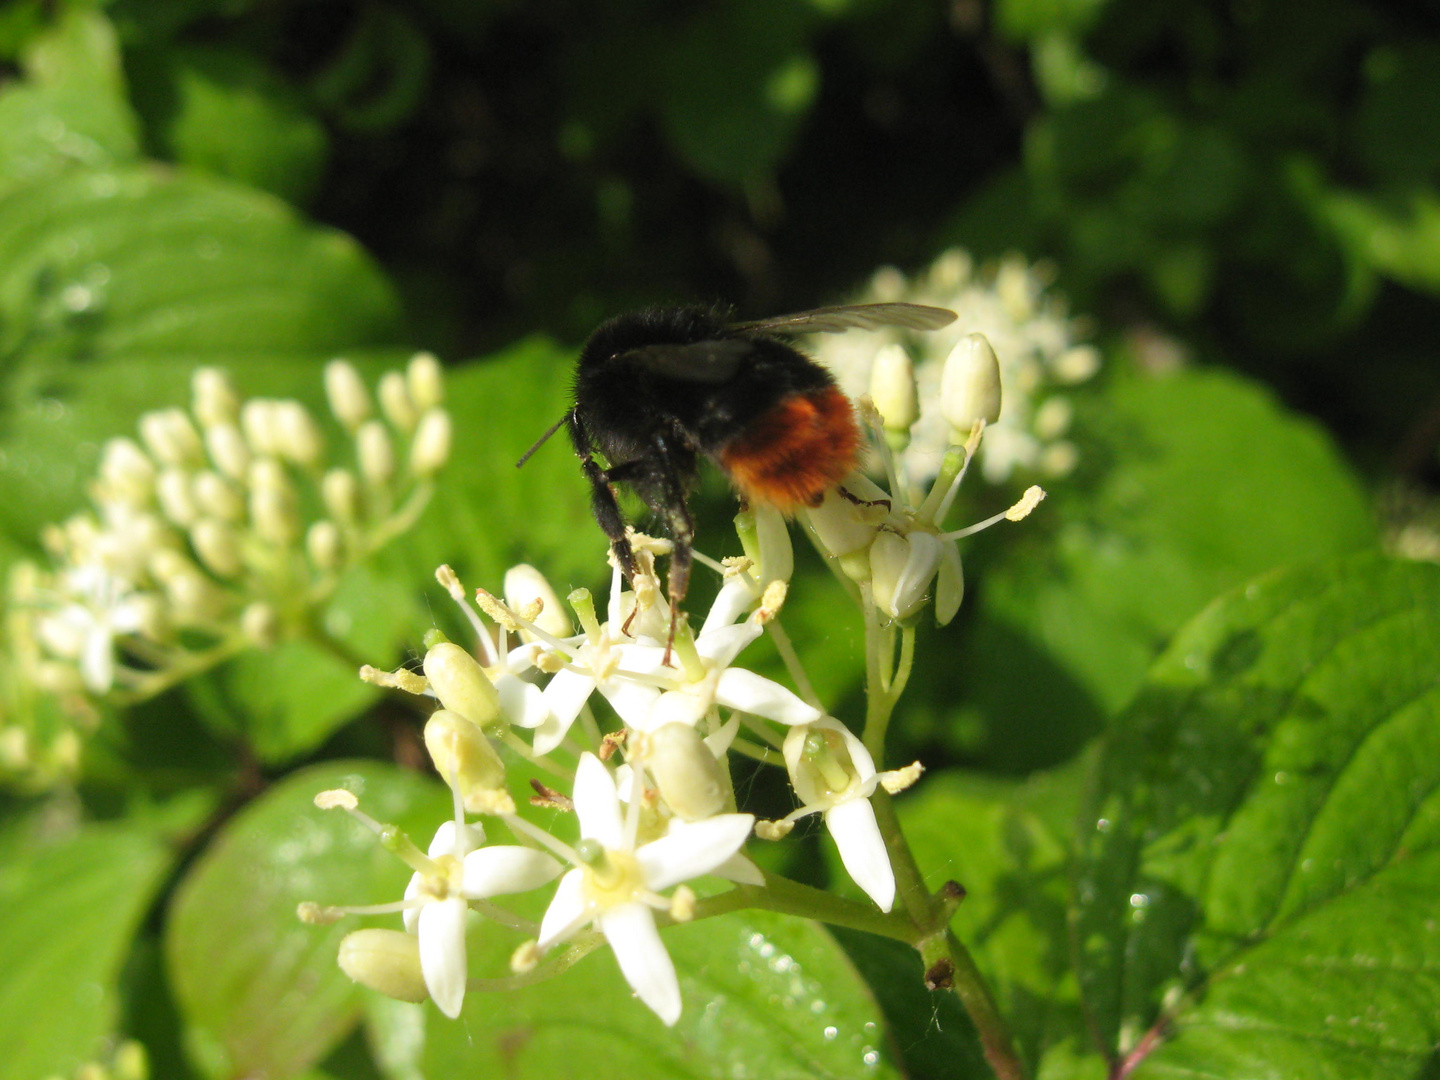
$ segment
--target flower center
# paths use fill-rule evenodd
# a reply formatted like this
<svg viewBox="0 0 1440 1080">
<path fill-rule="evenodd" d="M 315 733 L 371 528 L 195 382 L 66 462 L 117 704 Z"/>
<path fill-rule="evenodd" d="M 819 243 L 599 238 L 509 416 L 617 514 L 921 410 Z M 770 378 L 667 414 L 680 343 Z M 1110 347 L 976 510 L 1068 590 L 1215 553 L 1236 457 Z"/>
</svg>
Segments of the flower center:
<svg viewBox="0 0 1440 1080">
<path fill-rule="evenodd" d="M 424 875 L 423 891 L 434 900 L 442 900 L 461 895 L 463 882 L 463 861 L 452 855 L 441 855 L 433 858 L 434 870 Z"/>
<path fill-rule="evenodd" d="M 600 908 L 605 909 L 633 901 L 637 892 L 646 888 L 643 871 L 639 863 L 631 853 L 619 850 L 603 850 L 595 860 L 584 865 L 583 889 L 587 899 Z"/>
</svg>

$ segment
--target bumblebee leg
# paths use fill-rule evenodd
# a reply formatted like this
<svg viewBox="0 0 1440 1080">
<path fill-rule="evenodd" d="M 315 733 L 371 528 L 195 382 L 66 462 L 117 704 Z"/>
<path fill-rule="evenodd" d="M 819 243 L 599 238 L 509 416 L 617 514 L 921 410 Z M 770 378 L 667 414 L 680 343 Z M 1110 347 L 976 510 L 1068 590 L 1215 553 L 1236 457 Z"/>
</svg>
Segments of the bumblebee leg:
<svg viewBox="0 0 1440 1080">
<path fill-rule="evenodd" d="M 609 540 L 613 551 L 627 580 L 633 580 L 635 569 L 634 553 L 626 533 L 626 523 L 612 488 L 610 475 L 594 461 L 588 435 L 576 411 L 572 410 L 566 419 L 574 448 L 581 461 L 583 471 L 590 484 L 592 513 Z"/>
</svg>

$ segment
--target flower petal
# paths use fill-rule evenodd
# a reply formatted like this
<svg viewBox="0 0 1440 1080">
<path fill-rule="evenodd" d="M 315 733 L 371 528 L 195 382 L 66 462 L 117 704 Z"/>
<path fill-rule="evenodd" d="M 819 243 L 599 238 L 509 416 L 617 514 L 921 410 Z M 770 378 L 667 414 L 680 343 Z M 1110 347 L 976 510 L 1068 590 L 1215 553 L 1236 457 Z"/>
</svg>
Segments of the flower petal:
<svg viewBox="0 0 1440 1080">
<path fill-rule="evenodd" d="M 740 884 L 763 886 L 765 882 L 763 874 L 757 865 L 746 856 L 738 852 L 711 870 L 712 875 Z"/>
<path fill-rule="evenodd" d="M 613 776 L 594 754 L 586 752 L 580 756 L 573 788 L 573 803 L 579 819 L 581 836 L 599 842 L 605 849 L 620 849 L 624 847 L 624 833 L 620 804 Z"/>
<path fill-rule="evenodd" d="M 610 908 L 600 916 L 600 926 L 611 946 L 623 974 L 642 1002 L 652 1009 L 667 1026 L 673 1026 L 680 1016 L 682 1004 L 678 982 L 673 964 L 660 939 L 651 910 L 641 903 L 627 903 Z"/>
<path fill-rule="evenodd" d="M 451 1019 L 458 1017 L 465 993 L 467 977 L 465 927 L 468 910 L 465 900 L 456 897 L 429 903 L 420 908 L 417 933 L 419 944 L 421 970 L 430 996 L 440 1010 Z"/>
<path fill-rule="evenodd" d="M 559 875 L 563 867 L 555 858 L 544 852 L 517 846 L 492 846 L 470 852 L 463 860 L 462 889 L 465 896 L 472 898 L 482 898 L 503 894 L 529 891 L 552 880 Z"/>
<path fill-rule="evenodd" d="M 460 825 L 462 831 L 457 835 L 457 826 L 455 820 L 445 820 L 438 828 L 427 850 L 427 854 L 432 858 L 449 855 L 463 858 L 468 853 L 483 845 L 485 838 L 483 827 L 478 823 Z"/>
<path fill-rule="evenodd" d="M 546 706 L 567 730 L 595 688 L 595 680 L 591 674 L 566 668 L 556 673 L 543 690 Z"/>
<path fill-rule="evenodd" d="M 852 879 L 884 912 L 889 912 L 893 905 L 895 893 L 894 873 L 870 803 L 866 798 L 852 798 L 830 808 L 824 815 L 826 823 L 836 843 L 841 859 Z"/>
<path fill-rule="evenodd" d="M 585 912 L 587 906 L 583 888 L 583 871 L 574 868 L 561 878 L 555 894 L 542 919 L 537 944 L 541 950 L 547 949 L 557 941 L 571 933 Z"/>
<path fill-rule="evenodd" d="M 957 613 L 963 599 L 964 591 L 963 567 L 958 544 L 952 540 L 943 542 L 936 584 L 935 613 L 937 624 L 942 626 L 947 625 Z"/>
<path fill-rule="evenodd" d="M 662 692 L 655 686 L 621 677 L 613 677 L 600 684 L 599 690 L 625 724 L 642 730 L 656 701 Z"/>
<path fill-rule="evenodd" d="M 740 652 L 763 633 L 763 626 L 756 622 L 749 620 L 745 622 L 721 627 L 708 633 L 703 633 L 695 640 L 698 653 L 714 667 L 726 669 Z"/>
<path fill-rule="evenodd" d="M 502 716 L 514 726 L 528 729 L 537 728 L 550 716 L 550 710 L 542 690 L 536 685 L 514 675 L 504 674 L 496 678 L 495 687 L 500 700 Z"/>
<path fill-rule="evenodd" d="M 715 701 L 719 704 L 790 725 L 810 723 L 820 719 L 823 714 L 783 686 L 745 669 L 729 668 L 720 674 L 715 691 Z"/>
<path fill-rule="evenodd" d="M 651 890 L 660 890 L 709 872 L 736 853 L 749 835 L 755 820 L 751 814 L 723 814 L 698 822 L 676 822 L 671 825 L 667 835 L 637 849 L 635 855 L 645 873 L 646 883 Z"/>
<path fill-rule="evenodd" d="M 708 612 L 697 639 L 702 640 L 733 624 L 754 606 L 760 599 L 759 591 L 737 576 L 724 582 Z"/>
</svg>

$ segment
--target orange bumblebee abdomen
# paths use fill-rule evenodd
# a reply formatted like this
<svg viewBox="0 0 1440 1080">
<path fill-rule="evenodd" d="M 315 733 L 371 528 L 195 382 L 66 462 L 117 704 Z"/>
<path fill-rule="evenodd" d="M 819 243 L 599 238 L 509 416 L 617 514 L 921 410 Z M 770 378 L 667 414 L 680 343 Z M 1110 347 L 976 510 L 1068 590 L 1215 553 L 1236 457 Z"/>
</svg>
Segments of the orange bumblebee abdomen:
<svg viewBox="0 0 1440 1080">
<path fill-rule="evenodd" d="M 857 466 L 862 441 L 850 400 L 834 385 L 786 396 L 722 448 L 718 460 L 742 494 L 751 502 L 770 504 L 789 514 L 802 507 L 819 505 L 825 491 L 837 484 Z"/>
</svg>

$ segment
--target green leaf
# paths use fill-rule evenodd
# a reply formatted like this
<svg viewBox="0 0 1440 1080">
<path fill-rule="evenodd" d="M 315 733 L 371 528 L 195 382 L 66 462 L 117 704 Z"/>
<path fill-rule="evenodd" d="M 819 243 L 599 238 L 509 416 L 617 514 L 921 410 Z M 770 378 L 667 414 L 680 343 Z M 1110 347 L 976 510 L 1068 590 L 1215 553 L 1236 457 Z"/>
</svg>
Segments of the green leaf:
<svg viewBox="0 0 1440 1080">
<path fill-rule="evenodd" d="M 1417 186 L 1386 195 L 1376 196 L 1334 188 L 1316 197 L 1311 207 L 1335 233 L 1356 261 L 1402 284 L 1432 293 L 1440 290 L 1440 191 L 1428 186 Z"/>
<path fill-rule="evenodd" d="M 806 1080 L 898 1077 L 875 1002 L 836 942 L 812 922 L 752 911 L 665 929 L 662 937 L 675 962 L 686 1007 L 678 1024 L 670 1030 L 632 996 L 608 948 L 601 948 L 561 975 L 521 990 L 469 994 L 459 1022 L 447 1022 L 426 1005 L 424 1075 L 434 1077 L 506 1077 L 515 1080 L 589 1080 L 597 1075 L 694 1080 L 744 1075 L 776 1080 Z M 517 938 L 493 934 L 471 971 L 502 974 Z"/>
<path fill-rule="evenodd" d="M 278 372 L 302 359 L 313 386 L 319 385 L 319 361 L 339 352 L 382 343 L 396 331 L 397 305 L 388 285 L 352 240 L 306 224 L 274 198 L 204 178 L 138 167 L 77 172 L 0 196 L 0 355 L 7 363 L 9 410 L 4 417 L 0 478 L 12 495 L 5 508 L 4 529 L 28 543 L 43 523 L 64 517 L 78 506 L 105 438 L 132 432 L 140 410 L 186 401 L 192 368 L 207 363 L 227 366 L 247 390 L 246 367 Z"/>
<path fill-rule="evenodd" d="M 423 627 L 423 612 L 405 582 L 383 577 L 364 564 L 348 573 L 320 619 L 334 640 L 334 648 L 306 638 L 285 642 L 272 648 L 246 651 L 208 676 L 188 684 L 187 693 L 213 730 L 242 738 L 261 761 L 270 764 L 283 763 L 312 750 L 376 699 L 380 691 L 358 678 L 359 667 L 365 662 L 386 670 L 400 661 L 396 644 L 407 640 L 418 646 Z M 346 656 L 337 655 L 335 649 L 345 649 Z"/>
<path fill-rule="evenodd" d="M 110 23 L 95 9 L 80 4 L 64 6 L 54 26 L 31 42 L 23 61 L 27 78 L 0 91 L 0 193 L 15 183 L 42 179 L 80 165 L 97 166 L 134 159 L 138 151 L 138 126 L 127 102 L 116 37 Z"/>
<path fill-rule="evenodd" d="M 809 14 L 799 5 L 771 5 L 759 0 L 745 0 L 704 10 L 690 20 L 683 33 L 665 38 L 658 59 L 664 83 L 660 105 L 665 130 L 678 151 L 697 172 L 712 181 L 738 186 L 769 180 L 789 147 L 817 92 L 819 75 L 816 63 L 808 50 Z"/>
<path fill-rule="evenodd" d="M 361 809 L 378 820 L 402 825 L 423 849 L 437 823 L 449 815 L 448 791 L 414 774 L 376 763 L 340 762 L 301 771 L 272 788 L 233 819 L 185 876 L 172 902 L 166 934 L 166 956 L 177 1002 L 189 1028 L 187 1036 L 196 1063 L 210 1076 L 264 1075 L 289 1076 L 322 1059 L 344 1036 L 359 1015 L 363 993 L 335 965 L 339 940 L 356 926 L 348 920 L 329 927 L 303 925 L 296 917 L 297 904 L 308 899 L 323 904 L 361 905 L 399 900 L 409 875 L 402 862 L 382 848 L 378 839 L 342 812 L 317 810 L 312 799 L 322 790 L 347 786 L 359 796 Z"/>
<path fill-rule="evenodd" d="M 148 113 L 165 156 L 183 164 L 268 191 L 294 204 L 304 204 L 318 185 L 328 152 L 328 135 L 319 120 L 304 109 L 297 95 L 276 73 L 251 53 L 235 47 L 186 47 L 146 55 L 150 62 L 142 72 L 149 82 L 149 97 L 142 99 L 137 85 L 137 106 Z"/>
<path fill-rule="evenodd" d="M 608 543 L 589 510 L 589 489 L 563 429 L 517 470 L 516 461 L 567 410 L 574 355 L 541 338 L 522 341 L 485 362 L 472 364 L 447 375 L 446 404 L 453 418 L 453 452 L 423 524 L 407 542 L 402 553 L 426 577 L 442 562 L 451 563 L 467 585 L 499 590 L 505 569 L 519 561 L 532 563 L 546 573 L 562 598 L 575 586 L 594 586 L 609 578 L 605 560 Z"/>
<path fill-rule="evenodd" d="M 1178 636 L 1106 747 L 1088 828 L 1083 829 L 1076 927 L 1083 994 L 1110 1053 L 1145 1058 L 1134 1077 L 1385 1078 L 1430 1076 L 1440 1029 L 1440 945 L 1433 911 L 1440 881 L 1440 568 L 1365 555 L 1274 574 L 1216 602 Z"/>
<path fill-rule="evenodd" d="M 1099 432 L 1103 445 L 1087 447 L 1086 465 L 1094 470 L 1093 489 L 1077 480 L 1025 523 L 1034 530 L 1055 521 L 1055 535 L 1026 537 L 1012 546 L 1013 556 L 986 576 L 980 611 L 1032 642 L 1111 715 L 1127 704 L 1160 647 L 1181 624 L 1217 593 L 1277 565 L 1340 554 L 1374 543 L 1374 529 L 1364 491 L 1319 427 L 1280 408 L 1265 390 L 1243 378 L 1218 370 L 1191 370 L 1164 377 L 1121 377 L 1103 401 L 1091 403 L 1088 430 Z M 1001 697 L 1028 684 L 1026 671 L 1002 668 L 976 674 L 982 696 Z M 1032 707 L 1048 716 L 1049 705 L 1032 691 Z"/>
<path fill-rule="evenodd" d="M 67 1075 L 103 1050 L 102 1040 L 113 1033 L 120 1013 L 119 974 L 133 936 L 171 864 L 171 853 L 154 832 L 114 823 L 55 828 L 51 814 L 12 820 L 0 840 L 0 1021 L 0 1079 L 27 1080 L 50 1075 Z"/>
</svg>

